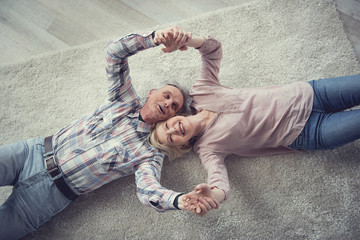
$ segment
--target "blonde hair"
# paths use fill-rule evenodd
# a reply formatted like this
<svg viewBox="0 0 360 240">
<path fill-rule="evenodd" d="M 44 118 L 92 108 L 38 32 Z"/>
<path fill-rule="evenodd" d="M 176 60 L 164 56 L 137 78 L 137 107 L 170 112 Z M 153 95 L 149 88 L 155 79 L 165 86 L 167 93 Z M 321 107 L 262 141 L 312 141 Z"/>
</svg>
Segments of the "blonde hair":
<svg viewBox="0 0 360 240">
<path fill-rule="evenodd" d="M 178 158 L 191 151 L 192 146 L 190 145 L 186 147 L 179 146 L 173 145 L 175 146 L 167 146 L 163 144 L 160 143 L 157 136 L 155 131 L 157 127 L 157 126 L 166 121 L 163 121 L 156 124 L 155 124 L 147 140 L 149 144 L 153 146 L 158 149 L 167 156 L 169 160 L 172 160 Z"/>
</svg>

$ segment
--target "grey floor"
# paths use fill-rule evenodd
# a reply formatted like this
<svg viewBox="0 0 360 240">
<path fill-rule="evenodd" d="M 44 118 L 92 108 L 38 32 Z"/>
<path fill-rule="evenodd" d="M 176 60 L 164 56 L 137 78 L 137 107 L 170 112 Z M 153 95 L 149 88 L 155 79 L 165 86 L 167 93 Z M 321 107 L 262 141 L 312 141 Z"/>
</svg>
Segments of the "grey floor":
<svg viewBox="0 0 360 240">
<path fill-rule="evenodd" d="M 157 25 L 181 20 L 219 9 L 252 1 L 253 0 L 186 0 L 182 1 L 168 0 L 80 0 L 76 1 L 70 0 L 0 0 L 0 65 L 11 64 L 41 54 L 64 49 L 111 36 L 116 35 L 120 36 L 127 33 L 152 27 Z M 360 0 L 335 0 L 336 5 L 348 37 L 352 44 L 358 59 L 360 59 Z"/>
</svg>

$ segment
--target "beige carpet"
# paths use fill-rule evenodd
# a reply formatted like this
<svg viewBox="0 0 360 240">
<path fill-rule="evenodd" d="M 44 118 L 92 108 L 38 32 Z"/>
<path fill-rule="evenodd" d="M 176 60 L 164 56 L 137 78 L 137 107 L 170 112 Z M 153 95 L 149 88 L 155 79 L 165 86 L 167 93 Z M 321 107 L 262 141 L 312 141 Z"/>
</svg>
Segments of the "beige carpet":
<svg viewBox="0 0 360 240">
<path fill-rule="evenodd" d="M 360 239 L 360 143 L 356 142 L 333 151 L 254 158 L 232 156 L 226 159 L 232 190 L 231 198 L 217 210 L 202 218 L 180 211 L 159 213 L 140 204 L 135 193 L 134 176 L 123 178 L 81 198 L 26 239 Z M 195 33 L 215 36 L 222 41 L 224 56 L 220 76 L 222 83 L 232 87 L 251 87 L 300 81 L 360 73 L 360 69 L 332 1 L 328 0 L 259 0 L 251 3 L 214 12 L 181 22 L 177 24 Z M 30 137 L 50 135 L 74 120 L 90 112 L 106 98 L 107 82 L 104 67 L 104 48 L 108 39 L 65 51 L 38 57 L 28 61 L 0 68 L 1 110 L 1 120 L 0 144 L 9 143 Z M 142 96 L 159 81 L 168 78 L 175 78 L 190 86 L 198 73 L 200 58 L 195 50 L 163 55 L 158 47 L 141 53 L 130 59 L 130 66 L 135 87 Z M 196 156 L 191 152 L 182 159 L 172 162 L 165 161 L 162 177 L 163 186 L 179 191 L 189 191 L 197 184 L 206 181 L 206 174 Z M 0 194 L 2 202 L 10 192 L 10 188 L 2 188 Z"/>
</svg>

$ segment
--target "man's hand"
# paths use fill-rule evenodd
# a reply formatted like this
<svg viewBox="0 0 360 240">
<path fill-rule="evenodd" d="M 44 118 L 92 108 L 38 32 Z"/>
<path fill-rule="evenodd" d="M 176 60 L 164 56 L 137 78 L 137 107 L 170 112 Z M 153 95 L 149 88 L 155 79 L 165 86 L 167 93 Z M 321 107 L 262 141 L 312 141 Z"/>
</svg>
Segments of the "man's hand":
<svg viewBox="0 0 360 240">
<path fill-rule="evenodd" d="M 189 211 L 198 215 L 198 216 L 202 216 L 206 215 L 206 213 L 212 209 L 217 209 L 219 206 L 219 202 L 214 197 L 212 191 L 212 187 L 210 187 L 206 184 L 199 184 L 195 189 L 194 191 L 180 197 L 181 204 L 183 208 Z"/>
<path fill-rule="evenodd" d="M 187 50 L 187 46 L 185 44 L 190 41 L 191 41 L 192 37 L 192 33 L 190 32 L 186 32 L 181 28 L 177 26 L 169 28 L 163 30 L 159 30 L 155 32 L 155 37 L 154 39 L 155 43 L 159 45 L 162 44 L 166 47 L 161 49 L 163 52 L 168 53 L 178 50 L 178 49 L 182 51 Z"/>
</svg>

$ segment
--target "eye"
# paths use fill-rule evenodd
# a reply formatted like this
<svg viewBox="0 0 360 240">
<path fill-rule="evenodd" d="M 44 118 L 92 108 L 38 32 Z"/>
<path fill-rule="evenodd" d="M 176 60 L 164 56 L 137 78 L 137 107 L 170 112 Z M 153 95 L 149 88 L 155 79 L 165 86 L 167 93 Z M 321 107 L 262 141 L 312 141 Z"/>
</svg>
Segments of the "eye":
<svg viewBox="0 0 360 240">
<path fill-rule="evenodd" d="M 178 105 L 175 103 L 172 104 L 172 108 L 175 112 L 178 108 Z"/>
<path fill-rule="evenodd" d="M 170 133 L 169 138 L 169 140 L 173 143 L 172 135 Z M 168 125 L 165 121 L 165 125 L 166 129 L 169 129 Z"/>
<path fill-rule="evenodd" d="M 165 93 L 164 96 L 165 99 L 169 99 L 170 97 L 171 96 L 167 93 Z"/>
</svg>

